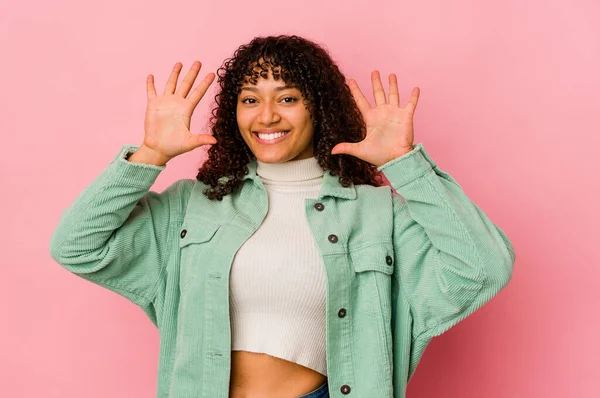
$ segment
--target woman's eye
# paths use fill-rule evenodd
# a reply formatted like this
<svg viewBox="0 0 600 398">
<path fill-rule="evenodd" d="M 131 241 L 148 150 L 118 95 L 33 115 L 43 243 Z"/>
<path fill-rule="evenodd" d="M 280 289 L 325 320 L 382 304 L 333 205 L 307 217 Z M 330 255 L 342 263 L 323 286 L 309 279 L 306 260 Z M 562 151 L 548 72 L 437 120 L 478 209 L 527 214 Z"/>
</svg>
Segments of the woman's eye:
<svg viewBox="0 0 600 398">
<path fill-rule="evenodd" d="M 283 100 L 286 103 L 292 103 L 298 100 L 294 97 L 284 97 Z M 250 101 L 255 101 L 255 99 L 251 98 L 246 98 L 240 101 L 243 103 L 250 104 L 255 103 L 253 102 L 247 102 Z M 290 101 L 285 101 L 288 100 Z"/>
</svg>

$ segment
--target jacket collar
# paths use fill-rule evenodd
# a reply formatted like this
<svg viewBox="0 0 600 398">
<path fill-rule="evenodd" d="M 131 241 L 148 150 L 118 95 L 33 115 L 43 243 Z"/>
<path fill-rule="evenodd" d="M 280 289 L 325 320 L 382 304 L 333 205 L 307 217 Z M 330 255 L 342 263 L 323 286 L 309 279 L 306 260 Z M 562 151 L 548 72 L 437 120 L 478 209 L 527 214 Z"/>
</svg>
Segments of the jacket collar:
<svg viewBox="0 0 600 398">
<path fill-rule="evenodd" d="M 353 183 L 352 183 L 347 187 L 342 186 L 339 182 L 339 177 L 331 175 L 327 170 L 324 174 L 322 183 L 318 198 L 320 200 L 327 196 L 332 196 L 340 198 L 353 200 L 357 198 L 356 189 Z M 256 159 L 252 159 L 247 165 L 249 171 L 248 174 L 243 177 L 243 180 L 250 179 L 262 187 L 262 181 L 256 172 L 257 168 L 257 163 Z"/>
</svg>

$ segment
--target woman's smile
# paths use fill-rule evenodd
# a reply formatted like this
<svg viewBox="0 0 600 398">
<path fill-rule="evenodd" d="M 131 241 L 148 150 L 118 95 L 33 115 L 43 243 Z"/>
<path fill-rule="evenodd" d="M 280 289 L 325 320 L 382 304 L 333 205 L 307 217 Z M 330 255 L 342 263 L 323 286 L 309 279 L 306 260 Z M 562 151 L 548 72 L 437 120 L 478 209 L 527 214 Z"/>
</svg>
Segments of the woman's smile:
<svg viewBox="0 0 600 398">
<path fill-rule="evenodd" d="M 269 145 L 276 144 L 284 140 L 289 135 L 290 131 L 286 131 L 264 134 L 256 131 L 252 133 L 254 137 L 259 143 Z"/>
</svg>

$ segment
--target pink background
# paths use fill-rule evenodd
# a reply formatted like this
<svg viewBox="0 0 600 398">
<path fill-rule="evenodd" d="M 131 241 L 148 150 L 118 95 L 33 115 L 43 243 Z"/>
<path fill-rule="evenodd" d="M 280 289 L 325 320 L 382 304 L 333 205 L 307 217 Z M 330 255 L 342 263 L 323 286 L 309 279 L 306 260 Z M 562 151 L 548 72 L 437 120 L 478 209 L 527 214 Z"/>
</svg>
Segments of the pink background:
<svg viewBox="0 0 600 398">
<path fill-rule="evenodd" d="M 403 107 L 413 86 L 422 88 L 415 123 L 415 142 L 422 142 L 441 168 L 454 176 L 469 195 L 511 238 L 518 256 L 512 283 L 487 305 L 430 344 L 408 389 L 408 397 L 580 397 L 600 397 L 600 279 L 598 247 L 599 139 L 600 6 L 596 0 L 548 1 L 434 1 L 309 1 L 256 3 L 224 1 L 157 2 L 105 0 L 92 2 L 60 1 L 0 2 L 1 97 L 0 102 L 2 218 L 2 273 L 0 295 L 0 383 L 3 397 L 154 397 L 159 335 L 142 311 L 123 298 L 67 273 L 49 256 L 49 239 L 63 209 L 107 166 L 124 143 L 141 144 L 146 101 L 145 78 L 151 72 L 161 93 L 173 64 L 183 62 L 185 73 L 196 58 L 205 63 L 200 76 L 217 69 L 236 48 L 256 35 L 296 33 L 326 45 L 348 78 L 353 76 L 372 102 L 369 76 L 372 69 L 398 74 Z M 178 178 L 192 178 L 204 155 L 201 149 L 171 161 L 152 189 L 159 191 Z M 192 132 L 204 132 L 212 90 L 193 114 Z"/>
</svg>

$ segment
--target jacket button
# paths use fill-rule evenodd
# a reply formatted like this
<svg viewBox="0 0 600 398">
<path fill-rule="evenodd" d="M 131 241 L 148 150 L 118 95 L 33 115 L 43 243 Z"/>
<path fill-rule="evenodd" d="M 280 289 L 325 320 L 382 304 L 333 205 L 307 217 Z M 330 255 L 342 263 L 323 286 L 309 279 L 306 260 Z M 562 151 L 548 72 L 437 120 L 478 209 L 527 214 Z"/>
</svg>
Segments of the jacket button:
<svg viewBox="0 0 600 398">
<path fill-rule="evenodd" d="M 386 262 L 388 265 L 392 265 L 393 261 L 391 256 L 386 256 Z"/>
<path fill-rule="evenodd" d="M 346 313 L 346 309 L 342 308 L 338 311 L 338 316 L 341 318 L 345 317 Z"/>
<path fill-rule="evenodd" d="M 342 394 L 346 395 L 350 393 L 351 389 L 348 385 L 343 385 L 340 389 L 340 390 L 342 393 Z"/>
<path fill-rule="evenodd" d="M 338 241 L 338 237 L 334 234 L 332 234 L 328 236 L 328 240 L 332 243 L 336 243 Z"/>
<path fill-rule="evenodd" d="M 316 203 L 314 206 L 315 209 L 319 211 L 322 211 L 324 209 L 324 205 L 321 203 Z"/>
<path fill-rule="evenodd" d="M 187 230 L 185 229 L 183 229 L 180 234 L 180 237 L 183 238 L 186 236 Z"/>
</svg>

